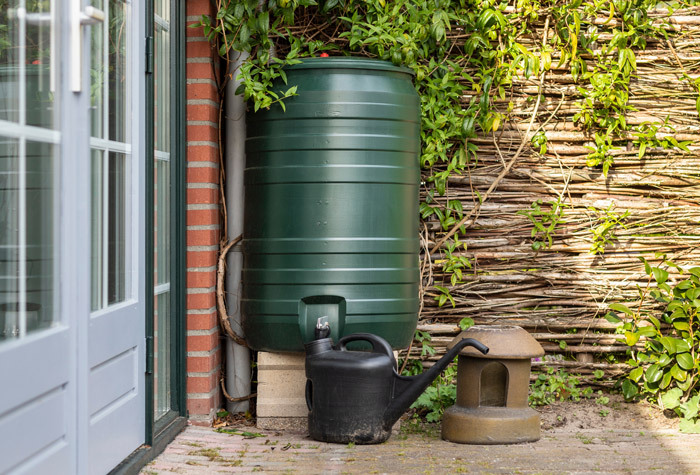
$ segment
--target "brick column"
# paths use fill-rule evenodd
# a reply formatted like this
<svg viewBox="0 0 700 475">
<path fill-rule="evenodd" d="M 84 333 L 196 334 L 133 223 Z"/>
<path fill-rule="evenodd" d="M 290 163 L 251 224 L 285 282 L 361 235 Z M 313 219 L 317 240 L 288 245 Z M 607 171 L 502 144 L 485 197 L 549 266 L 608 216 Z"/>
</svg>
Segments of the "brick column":
<svg viewBox="0 0 700 475">
<path fill-rule="evenodd" d="M 206 424 L 210 423 L 217 408 L 221 407 L 221 394 L 219 388 L 222 354 L 222 348 L 216 309 L 215 280 L 220 235 L 219 212 L 219 198 L 218 101 L 214 71 L 214 59 L 211 47 L 201 28 L 193 29 L 188 26 L 198 22 L 202 15 L 212 15 L 213 9 L 210 0 L 187 0 L 186 54 L 187 100 L 187 337 L 187 409 L 193 423 Z"/>
</svg>

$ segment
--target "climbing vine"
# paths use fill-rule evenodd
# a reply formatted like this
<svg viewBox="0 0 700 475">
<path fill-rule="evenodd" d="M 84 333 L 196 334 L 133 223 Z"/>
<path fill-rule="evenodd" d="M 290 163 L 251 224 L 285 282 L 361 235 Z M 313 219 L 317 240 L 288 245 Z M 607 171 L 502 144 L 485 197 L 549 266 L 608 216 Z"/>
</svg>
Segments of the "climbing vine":
<svg viewBox="0 0 700 475">
<path fill-rule="evenodd" d="M 202 17 L 199 23 L 222 59 L 223 83 L 231 79 L 230 64 L 241 51 L 249 55 L 238 73 L 243 83 L 237 92 L 243 94 L 252 109 L 284 107 L 284 100 L 296 94 L 295 84 L 287 84 L 284 66 L 296 63 L 301 58 L 323 54 L 363 56 L 385 60 L 411 69 L 415 74 L 415 87 L 421 99 L 421 161 L 424 200 L 419 207 L 424 226 L 424 259 L 435 264 L 435 272 L 424 275 L 422 299 L 431 299 L 433 305 L 455 307 L 470 273 L 477 272 L 478 263 L 470 257 L 465 236 L 505 176 L 517 169 L 518 159 L 526 154 L 545 160 L 547 155 L 556 157 L 562 170 L 564 189 L 548 190 L 553 199 L 521 201 L 518 209 L 507 210 L 510 217 L 528 222 L 530 239 L 526 244 L 536 253 L 557 252 L 558 235 L 575 217 L 573 201 L 567 195 L 573 172 L 564 168 L 544 126 L 559 112 L 563 102 L 542 89 L 545 79 L 556 76 L 571 97 L 573 109 L 555 119 L 566 117 L 568 130 L 587 138 L 582 154 L 589 175 L 605 181 L 631 156 L 648 159 L 653 151 L 682 156 L 690 153 L 691 141 L 678 137 L 669 117 L 638 120 L 631 97 L 640 80 L 638 58 L 649 44 L 664 45 L 677 67 L 679 84 L 697 96 L 700 78 L 686 71 L 673 46 L 680 32 L 670 25 L 675 10 L 697 6 L 698 0 L 661 3 L 654 0 L 289 0 L 216 0 L 216 15 Z M 635 211 L 608 201 L 577 206 L 586 213 L 584 252 L 598 259 L 617 244 L 621 233 L 631 228 Z M 486 143 L 490 154 L 495 154 L 499 168 L 489 163 L 493 178 L 486 193 L 472 182 L 476 170 L 483 166 Z M 498 145 L 505 136 L 511 137 L 508 153 Z M 456 192 L 454 184 L 469 188 L 469 198 Z M 527 96 L 519 91 L 528 86 Z M 700 114 L 700 98 L 695 106 Z"/>
<path fill-rule="evenodd" d="M 242 83 L 239 90 L 255 109 L 284 106 L 284 99 L 296 94 L 295 85 L 278 86 L 287 82 L 284 66 L 323 52 L 333 55 L 359 55 L 390 61 L 414 70 L 416 87 L 421 99 L 421 162 L 429 198 L 421 206 L 422 219 L 437 219 L 445 232 L 451 230 L 456 238 L 465 231 L 464 214 L 460 200 L 436 200 L 447 193 L 450 177 L 466 175 L 479 164 L 475 138 L 497 133 L 513 113 L 512 89 L 514 77 L 536 79 L 553 69 L 569 71 L 581 96 L 572 122 L 591 137 L 586 164 L 606 176 L 614 165 L 616 152 L 631 143 L 642 157 L 650 146 L 685 152 L 689 143 L 675 140 L 668 124 L 648 123 L 632 126 L 626 118 L 634 109 L 629 102 L 630 85 L 637 75 L 636 51 L 645 49 L 649 38 L 669 39 L 665 18 L 648 14 L 659 5 L 653 0 L 534 1 L 458 0 L 268 0 L 218 0 L 216 17 L 203 16 L 199 24 L 224 60 L 229 61 L 241 50 L 250 55 L 239 70 Z M 544 209 L 539 202 L 520 212 L 533 222 L 533 250 L 551 248 L 552 235 L 563 220 L 561 198 Z M 614 241 L 613 226 L 592 226 L 592 253 L 603 253 L 607 243 Z M 452 285 L 461 281 L 461 272 L 469 267 L 466 261 L 443 267 Z M 547 152 L 546 136 L 539 129 L 528 143 L 539 154 Z M 437 286 L 439 304 L 454 303 L 446 286 Z M 450 251 L 459 245 L 447 244 L 447 262 L 451 262 Z M 603 223 L 611 223 L 609 212 L 601 217 Z M 667 7 L 669 17 L 675 7 Z M 676 8 L 686 5 L 677 1 Z"/>
</svg>

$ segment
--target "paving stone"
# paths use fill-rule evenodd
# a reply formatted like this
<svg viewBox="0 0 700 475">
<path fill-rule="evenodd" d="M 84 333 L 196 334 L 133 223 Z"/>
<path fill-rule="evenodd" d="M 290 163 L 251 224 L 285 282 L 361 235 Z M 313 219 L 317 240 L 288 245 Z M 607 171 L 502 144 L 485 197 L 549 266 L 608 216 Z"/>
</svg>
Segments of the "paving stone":
<svg viewBox="0 0 700 475">
<path fill-rule="evenodd" d="M 262 432 L 266 437 L 250 439 L 237 435 L 218 433 L 207 427 L 188 426 L 161 455 L 143 469 L 143 475 L 170 474 L 251 473 L 338 474 L 428 474 L 469 473 L 510 474 L 573 474 L 578 475 L 608 473 L 615 474 L 700 474 L 700 435 L 689 435 L 667 430 L 658 431 L 602 430 L 589 429 L 573 432 L 544 431 L 539 442 L 513 445 L 462 445 L 444 441 L 434 434 L 395 434 L 384 444 L 368 446 L 349 446 L 317 442 L 298 432 Z"/>
</svg>

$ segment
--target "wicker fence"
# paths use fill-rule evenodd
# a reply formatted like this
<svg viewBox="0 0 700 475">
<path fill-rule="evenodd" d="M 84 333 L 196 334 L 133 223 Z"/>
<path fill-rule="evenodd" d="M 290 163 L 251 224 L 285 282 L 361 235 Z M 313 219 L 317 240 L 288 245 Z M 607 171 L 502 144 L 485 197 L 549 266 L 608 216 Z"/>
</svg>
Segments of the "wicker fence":
<svg viewBox="0 0 700 475">
<path fill-rule="evenodd" d="M 444 347 L 459 331 L 457 321 L 468 316 L 478 324 L 512 324 L 524 327 L 540 342 L 550 356 L 545 364 L 582 374 L 584 380 L 594 381 L 590 375 L 597 369 L 605 370 L 606 378 L 594 382 L 605 385 L 624 370 L 625 343 L 614 332 L 615 326 L 602 318 L 611 302 L 634 302 L 638 297 L 637 285 L 647 286 L 647 279 L 639 255 L 651 259 L 660 251 L 684 267 L 700 264 L 700 122 L 696 108 L 697 93 L 681 76 L 700 77 L 700 14 L 694 10 L 677 13 L 670 21 L 674 33 L 672 42 L 650 42 L 645 51 L 637 51 L 637 77 L 630 87 L 630 103 L 638 110 L 627 117 L 628 125 L 668 121 L 678 141 L 691 141 L 690 152 L 652 147 L 640 160 L 632 136 L 614 152 L 614 164 L 606 178 L 599 169 L 586 167 L 587 145 L 592 145 L 592 138 L 571 121 L 581 97 L 579 87 L 564 70 L 549 70 L 541 85 L 537 77 L 517 83 L 512 97 L 507 98 L 516 105 L 509 121 L 493 135 L 472 140 L 479 146 L 478 163 L 470 172 L 450 179 L 446 195 L 436 200 L 444 206 L 448 200 L 461 200 L 465 217 L 474 210 L 459 238 L 468 245 L 463 253 L 473 264 L 461 283 L 450 289 L 456 305 L 437 306 L 438 291 L 432 286 L 449 282 L 442 270 L 443 251 L 430 252 L 446 233 L 437 220 L 426 220 L 422 225 L 424 290 L 419 329 L 430 333 L 437 354 L 423 363 L 427 365 L 444 352 Z M 533 251 L 532 224 L 528 217 L 518 213 L 540 199 L 545 210 L 558 198 L 564 204 L 562 220 L 556 227 L 550 248 Z M 593 230 L 606 219 L 606 212 L 615 218 L 630 212 L 613 231 L 614 237 L 601 254 L 592 255 Z M 537 133 L 546 135 L 547 151 L 541 156 L 529 141 Z M 411 355 L 420 355 L 420 345 L 412 346 Z M 524 141 L 522 153 L 514 156 Z M 477 197 L 487 198 L 478 206 Z M 471 97 L 463 96 L 466 105 Z"/>
</svg>

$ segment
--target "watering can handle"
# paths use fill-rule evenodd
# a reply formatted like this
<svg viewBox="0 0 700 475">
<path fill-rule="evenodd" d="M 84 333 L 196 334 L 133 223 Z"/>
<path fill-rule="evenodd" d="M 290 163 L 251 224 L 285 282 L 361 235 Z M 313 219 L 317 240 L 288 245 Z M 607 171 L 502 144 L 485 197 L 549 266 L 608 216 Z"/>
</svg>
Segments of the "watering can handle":
<svg viewBox="0 0 700 475">
<path fill-rule="evenodd" d="M 375 353 L 386 354 L 391 360 L 394 368 L 397 365 L 394 357 L 393 350 L 386 340 L 376 335 L 368 333 L 356 333 L 344 337 L 339 340 L 337 346 L 340 351 L 348 351 L 346 345 L 351 342 L 358 341 L 364 341 L 369 342 L 372 346 L 372 352 Z"/>
</svg>

